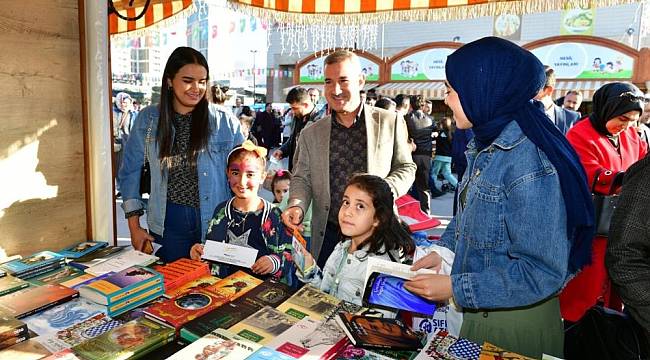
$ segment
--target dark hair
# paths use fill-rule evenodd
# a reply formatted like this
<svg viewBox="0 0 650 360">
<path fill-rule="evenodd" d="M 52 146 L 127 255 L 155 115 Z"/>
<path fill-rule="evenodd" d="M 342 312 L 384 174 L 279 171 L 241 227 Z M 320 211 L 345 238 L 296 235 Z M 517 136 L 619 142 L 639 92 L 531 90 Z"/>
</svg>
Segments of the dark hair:
<svg viewBox="0 0 650 360">
<path fill-rule="evenodd" d="M 286 100 L 286 102 L 290 104 L 301 103 L 311 103 L 311 99 L 308 93 L 308 92 L 309 91 L 302 87 L 296 87 L 292 89 L 291 89 L 287 95 Z"/>
<path fill-rule="evenodd" d="M 396 105 L 395 101 L 394 101 L 388 97 L 383 97 L 380 99 L 376 101 L 375 106 L 376 107 L 388 110 L 391 106 L 396 106 Z"/>
<path fill-rule="evenodd" d="M 222 104 L 230 97 L 226 94 L 229 89 L 228 87 L 222 87 L 222 86 L 218 84 L 211 86 L 211 92 L 212 102 L 218 104 Z"/>
<path fill-rule="evenodd" d="M 250 107 L 248 106 L 243 106 L 242 109 L 241 114 L 242 114 L 249 117 L 253 117 L 253 113 Z"/>
<path fill-rule="evenodd" d="M 383 246 L 385 251 L 392 250 L 403 250 L 405 255 L 411 253 L 415 248 L 414 243 L 407 225 L 401 222 L 393 210 L 394 200 L 390 187 L 387 182 L 380 177 L 373 175 L 362 173 L 353 175 L 346 187 L 354 186 L 367 193 L 372 199 L 375 210 L 375 218 L 379 224 L 375 229 L 372 235 L 357 247 L 362 248 L 366 243 L 370 244 L 368 252 L 378 254 L 382 254 L 386 252 L 380 252 Z"/>
<path fill-rule="evenodd" d="M 359 91 L 360 94 L 367 94 L 367 92 L 366 91 L 362 89 L 362 90 Z"/>
<path fill-rule="evenodd" d="M 273 177 L 271 185 L 271 191 L 273 192 L 275 189 L 276 184 L 280 181 L 285 180 L 291 180 L 291 173 L 287 170 L 282 169 L 277 171 L 275 175 Z"/>
<path fill-rule="evenodd" d="M 160 103 L 160 117 L 157 130 L 156 139 L 159 145 L 159 159 L 162 164 L 168 167 L 171 163 L 173 142 L 172 138 L 173 128 L 173 121 L 175 114 L 173 103 L 174 96 L 172 88 L 168 84 L 182 67 L 189 64 L 195 64 L 204 67 L 206 71 L 206 82 L 209 78 L 209 68 L 205 57 L 198 51 L 189 47 L 178 47 L 172 52 L 167 61 L 162 79 Z M 208 116 L 209 109 L 208 108 L 207 92 L 192 111 L 192 123 L 190 135 L 189 145 L 187 149 L 187 155 L 191 164 L 195 165 L 199 152 L 207 147 L 210 130 Z"/>
<path fill-rule="evenodd" d="M 454 131 L 455 133 L 455 124 L 451 117 L 444 117 L 440 123 L 440 126 L 441 130 L 445 132 L 450 142 L 451 140 L 452 142 Z"/>
<path fill-rule="evenodd" d="M 404 105 L 405 100 L 411 101 L 410 100 L 410 98 L 406 95 L 402 94 L 398 94 L 395 98 L 395 102 L 397 107 L 400 108 Z"/>
<path fill-rule="evenodd" d="M 554 70 L 550 66 L 546 65 L 544 67 L 545 71 L 546 79 L 544 86 L 545 87 L 550 87 L 548 86 L 555 87 L 556 85 L 556 76 Z"/>
<path fill-rule="evenodd" d="M 420 95 L 413 95 L 410 100 L 411 102 L 412 109 L 415 111 L 422 109 L 425 103 L 425 102 L 422 96 Z"/>
</svg>

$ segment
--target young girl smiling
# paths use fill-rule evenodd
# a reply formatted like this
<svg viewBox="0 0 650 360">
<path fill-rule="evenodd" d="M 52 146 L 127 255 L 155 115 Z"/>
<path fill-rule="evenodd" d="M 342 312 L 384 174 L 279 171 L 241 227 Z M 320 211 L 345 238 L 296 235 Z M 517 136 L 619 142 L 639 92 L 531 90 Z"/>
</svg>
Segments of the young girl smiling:
<svg viewBox="0 0 650 360">
<path fill-rule="evenodd" d="M 256 263 L 249 269 L 222 263 L 217 264 L 217 276 L 225 277 L 239 270 L 243 270 L 263 278 L 271 277 L 280 280 L 289 285 L 295 285 L 293 263 L 291 257 L 291 236 L 284 226 L 280 219 L 281 211 L 270 203 L 258 196 L 258 190 L 265 178 L 265 161 L 267 152 L 265 148 L 254 145 L 251 141 L 247 140 L 241 145 L 230 152 L 227 163 L 227 176 L 230 187 L 234 195 L 231 199 L 217 206 L 209 223 L 206 239 L 252 248 L 258 250 Z M 191 258 L 200 259 L 203 253 L 203 244 L 195 244 L 191 250 Z"/>
</svg>

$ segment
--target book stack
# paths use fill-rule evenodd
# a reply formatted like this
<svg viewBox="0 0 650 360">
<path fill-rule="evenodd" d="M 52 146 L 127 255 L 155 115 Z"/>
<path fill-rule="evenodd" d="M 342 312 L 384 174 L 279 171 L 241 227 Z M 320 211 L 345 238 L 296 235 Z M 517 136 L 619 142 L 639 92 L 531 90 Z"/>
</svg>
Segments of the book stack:
<svg viewBox="0 0 650 360">
<path fill-rule="evenodd" d="M 62 249 L 58 253 L 66 258 L 73 259 L 77 259 L 81 257 L 85 256 L 99 250 L 107 246 L 109 244 L 106 242 L 94 242 L 90 241 L 88 242 L 82 242 L 72 246 Z"/>
<path fill-rule="evenodd" d="M 102 305 L 106 306 L 108 315 L 112 317 L 118 315 L 156 298 L 162 295 L 164 291 L 162 275 L 153 270 L 139 266 L 132 266 L 103 279 L 94 281 L 79 288 L 79 292 L 81 296 Z"/>
<path fill-rule="evenodd" d="M 276 307 L 290 297 L 296 291 L 291 288 L 270 278 L 235 300 L 203 315 L 189 322 L 181 328 L 180 335 L 183 339 L 192 342 L 208 334 L 217 329 L 227 329 L 242 320 L 251 315 L 265 306 Z"/>
<path fill-rule="evenodd" d="M 112 360 L 132 358 L 146 358 L 147 354 L 164 345 L 174 340 L 174 330 L 144 318 L 140 318 L 108 331 L 99 336 L 73 347 L 72 350 L 79 358 L 90 360 Z"/>
<path fill-rule="evenodd" d="M 10 293 L 16 291 L 23 289 L 29 286 L 30 284 L 23 280 L 7 274 L 4 277 L 0 278 L 0 296 L 2 296 Z"/>
<path fill-rule="evenodd" d="M 30 256 L 24 259 L 17 259 L 9 262 L 2 265 L 3 270 L 16 277 L 23 279 L 27 279 L 62 267 L 65 263 L 65 258 L 59 254 L 49 251 L 41 251 Z"/>
<path fill-rule="evenodd" d="M 156 266 L 153 268 L 162 275 L 164 279 L 164 285 L 166 294 L 170 293 L 174 290 L 191 281 L 204 276 L 210 275 L 209 264 L 199 261 L 182 258 L 171 263 L 161 266 Z"/>
<path fill-rule="evenodd" d="M 79 296 L 77 291 L 58 284 L 49 284 L 41 286 L 28 288 L 0 297 L 0 310 L 1 310 L 19 319 L 25 317 L 54 306 L 68 301 Z"/>
<path fill-rule="evenodd" d="M 24 341 L 28 339 L 29 337 L 27 325 L 24 322 L 20 321 L 9 315 L 4 313 L 0 313 L 0 350 L 6 348 Z"/>
</svg>

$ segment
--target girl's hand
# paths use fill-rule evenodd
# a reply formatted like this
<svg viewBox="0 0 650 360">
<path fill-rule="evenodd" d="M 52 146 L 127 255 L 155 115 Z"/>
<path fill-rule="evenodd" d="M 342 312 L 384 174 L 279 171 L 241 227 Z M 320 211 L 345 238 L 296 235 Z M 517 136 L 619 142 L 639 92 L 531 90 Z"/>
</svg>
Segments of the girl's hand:
<svg viewBox="0 0 650 360">
<path fill-rule="evenodd" d="M 421 274 L 416 276 L 404 283 L 404 288 L 413 293 L 431 301 L 448 301 L 453 295 L 451 277 L 447 275 L 427 274 Z"/>
<path fill-rule="evenodd" d="M 196 260 L 201 260 L 202 254 L 203 256 L 204 245 L 202 244 L 195 244 L 191 247 L 190 251 L 190 255 L 191 259 Z"/>
<path fill-rule="evenodd" d="M 267 257 L 269 256 L 263 256 L 256 260 L 256 261 L 251 268 L 252 271 L 257 274 L 261 275 L 265 275 L 269 273 L 273 270 L 273 265 L 272 261 Z"/>
<path fill-rule="evenodd" d="M 434 251 L 429 254 L 421 258 L 414 263 L 411 268 L 412 271 L 416 271 L 423 268 L 431 269 L 437 272 L 440 271 L 442 263 L 442 257 L 436 252 Z"/>
</svg>

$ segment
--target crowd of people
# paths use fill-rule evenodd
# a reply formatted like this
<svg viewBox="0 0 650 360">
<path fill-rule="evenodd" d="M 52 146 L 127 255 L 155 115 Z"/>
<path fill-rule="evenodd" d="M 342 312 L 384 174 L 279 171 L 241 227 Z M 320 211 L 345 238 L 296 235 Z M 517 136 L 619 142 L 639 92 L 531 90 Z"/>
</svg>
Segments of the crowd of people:
<svg viewBox="0 0 650 360">
<path fill-rule="evenodd" d="M 445 102 L 453 116 L 433 119 L 431 102 L 419 96 L 378 97 L 375 93 L 362 91 L 365 82 L 358 57 L 352 51 L 336 50 L 324 58 L 324 107 L 316 106 L 320 95 L 316 89 L 293 88 L 285 99 L 289 105 L 286 140 L 281 137 L 283 122 L 270 105 L 256 115 L 238 99 L 234 109 L 223 106 L 228 90 L 218 86 L 209 87 L 209 69 L 204 56 L 193 48 L 179 47 L 169 57 L 164 72 L 160 103 L 141 110 L 135 119 L 118 113 L 118 128 L 130 121 L 128 139 L 123 142 L 118 181 L 134 248 L 148 250 L 152 241 L 162 246 L 157 254 L 165 263 L 183 257 L 201 259 L 206 239 L 257 249 L 257 261 L 246 271 L 296 287 L 308 283 L 342 299 L 361 305 L 368 256 L 375 256 L 399 263 L 411 260 L 416 243 L 393 209 L 395 200 L 411 190 L 426 213 L 430 212 L 430 198 L 446 190 L 455 191 L 455 215 L 437 244 L 456 253 L 450 274 L 416 275 L 404 288 L 430 301 L 452 301 L 464 314 L 460 336 L 481 344 L 485 341 L 524 355 L 539 358 L 543 353 L 563 357 L 565 328 L 579 322 L 586 311 L 600 301 L 614 310 L 624 306 L 650 339 L 650 231 L 643 210 L 647 208 L 648 162 L 648 100 L 634 84 L 616 82 L 605 85 L 593 95 L 593 111 L 584 117 L 577 113 L 581 95 L 569 91 L 561 107 L 553 101 L 555 74 L 528 51 L 501 38 L 487 37 L 462 46 L 447 58 Z M 608 233 L 595 232 L 604 214 L 595 209 L 591 194 L 614 195 L 622 192 Z M 150 163 L 151 191 L 146 206 L 140 194 L 141 172 L 145 155 Z M 442 256 L 431 248 L 411 269 L 440 268 Z M 304 253 L 296 253 L 291 240 L 294 231 L 303 231 L 307 242 Z M 241 268 L 214 263 L 215 272 L 224 277 Z M 259 190 L 266 182 L 273 194 L 273 202 L 261 198 Z M 273 167 L 282 158 L 288 158 L 288 170 Z M 140 227 L 139 218 L 146 210 L 148 230 Z M 306 260 L 302 267 L 293 262 L 297 256 Z"/>
</svg>

